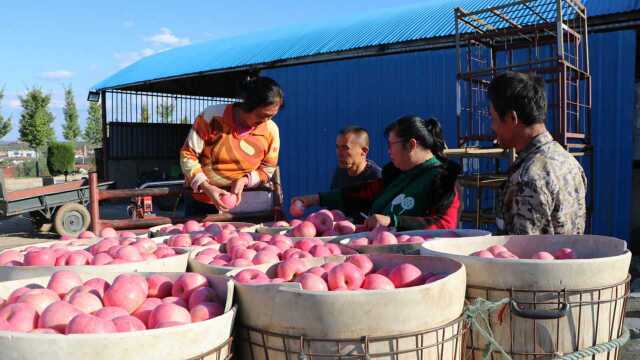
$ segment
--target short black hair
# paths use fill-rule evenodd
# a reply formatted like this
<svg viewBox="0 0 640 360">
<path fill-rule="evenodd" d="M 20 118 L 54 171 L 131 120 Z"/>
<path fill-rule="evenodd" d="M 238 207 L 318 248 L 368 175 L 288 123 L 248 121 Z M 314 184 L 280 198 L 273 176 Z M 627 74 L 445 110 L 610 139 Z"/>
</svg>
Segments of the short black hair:
<svg viewBox="0 0 640 360">
<path fill-rule="evenodd" d="M 339 131 L 338 135 L 343 136 L 345 136 L 349 134 L 353 134 L 362 138 L 363 141 L 365 146 L 369 147 L 369 135 L 368 131 L 364 128 L 359 126 L 351 125 L 353 126 L 348 126 L 341 129 Z"/>
<path fill-rule="evenodd" d="M 284 94 L 281 88 L 277 82 L 271 78 L 267 77 L 258 76 L 256 77 L 249 77 L 240 82 L 238 91 L 242 102 L 238 105 L 244 112 L 251 112 L 260 107 L 272 105 L 279 103 L 282 108 L 284 104 Z"/>
<path fill-rule="evenodd" d="M 517 72 L 506 72 L 495 77 L 488 86 L 488 97 L 494 109 L 501 119 L 505 117 L 508 112 L 513 111 L 517 114 L 518 118 L 527 126 L 539 123 L 544 123 L 547 111 L 547 100 L 544 88 L 544 81 L 540 78 L 532 74 L 531 75 Z"/>
</svg>

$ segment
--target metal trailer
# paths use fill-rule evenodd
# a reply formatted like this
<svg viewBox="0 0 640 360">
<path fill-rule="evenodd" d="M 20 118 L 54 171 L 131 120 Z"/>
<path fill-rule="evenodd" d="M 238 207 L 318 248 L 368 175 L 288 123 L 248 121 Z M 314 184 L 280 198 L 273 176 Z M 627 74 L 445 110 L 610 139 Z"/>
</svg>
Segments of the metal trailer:
<svg viewBox="0 0 640 360">
<path fill-rule="evenodd" d="M 89 228 L 91 220 L 90 214 L 87 208 L 90 202 L 88 179 L 86 179 L 9 192 L 6 189 L 3 177 L 0 173 L 0 219 L 4 219 L 18 215 L 28 215 L 35 227 L 39 228 L 45 224 L 52 223 L 54 231 L 61 235 L 76 235 Z M 98 187 L 103 191 L 114 183 L 113 181 L 99 183 Z"/>
</svg>

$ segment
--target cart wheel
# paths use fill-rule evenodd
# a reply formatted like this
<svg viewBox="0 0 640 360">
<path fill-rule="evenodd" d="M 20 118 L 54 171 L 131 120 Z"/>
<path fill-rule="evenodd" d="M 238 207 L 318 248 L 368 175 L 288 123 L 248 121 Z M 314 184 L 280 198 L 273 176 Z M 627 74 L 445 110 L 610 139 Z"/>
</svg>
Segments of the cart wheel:
<svg viewBox="0 0 640 360">
<path fill-rule="evenodd" d="M 76 236 L 80 233 L 88 228 L 91 221 L 89 211 L 82 204 L 74 203 L 68 203 L 58 208 L 54 216 L 54 230 L 60 235 L 65 235 Z"/>
</svg>

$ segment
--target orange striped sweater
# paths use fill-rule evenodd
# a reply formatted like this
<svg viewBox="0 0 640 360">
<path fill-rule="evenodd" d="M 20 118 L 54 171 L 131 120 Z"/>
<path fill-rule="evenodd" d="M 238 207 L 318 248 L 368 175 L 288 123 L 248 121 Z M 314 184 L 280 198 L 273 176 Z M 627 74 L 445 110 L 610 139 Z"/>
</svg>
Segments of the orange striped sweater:
<svg viewBox="0 0 640 360">
<path fill-rule="evenodd" d="M 186 140 L 180 151 L 180 164 L 187 183 L 194 189 L 194 199 L 203 202 L 212 203 L 206 194 L 197 191 L 199 187 L 205 180 L 218 187 L 228 187 L 234 181 L 246 175 L 249 180 L 247 187 L 254 187 L 262 183 L 268 182 L 276 169 L 280 144 L 278 126 L 271 120 L 265 122 L 243 134 L 239 134 L 234 126 L 233 117 L 233 105 L 223 105 L 208 106 L 196 119 Z"/>
</svg>

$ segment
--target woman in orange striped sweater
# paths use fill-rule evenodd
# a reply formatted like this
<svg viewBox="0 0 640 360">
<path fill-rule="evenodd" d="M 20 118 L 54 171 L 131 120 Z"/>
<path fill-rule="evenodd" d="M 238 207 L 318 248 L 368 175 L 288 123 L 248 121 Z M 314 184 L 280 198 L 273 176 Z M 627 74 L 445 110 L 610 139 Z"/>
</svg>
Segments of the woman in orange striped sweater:
<svg viewBox="0 0 640 360">
<path fill-rule="evenodd" d="M 215 105 L 207 107 L 197 118 L 180 152 L 180 163 L 186 180 L 193 190 L 193 198 L 186 202 L 185 216 L 203 215 L 228 210 L 221 202 L 221 196 L 228 193 L 237 194 L 239 203 L 244 187 L 250 188 L 268 182 L 276 169 L 280 144 L 278 127 L 273 120 L 283 103 L 284 97 L 283 91 L 273 79 L 266 77 L 257 77 L 243 82 L 239 88 L 242 102 L 224 105 Z"/>
</svg>

